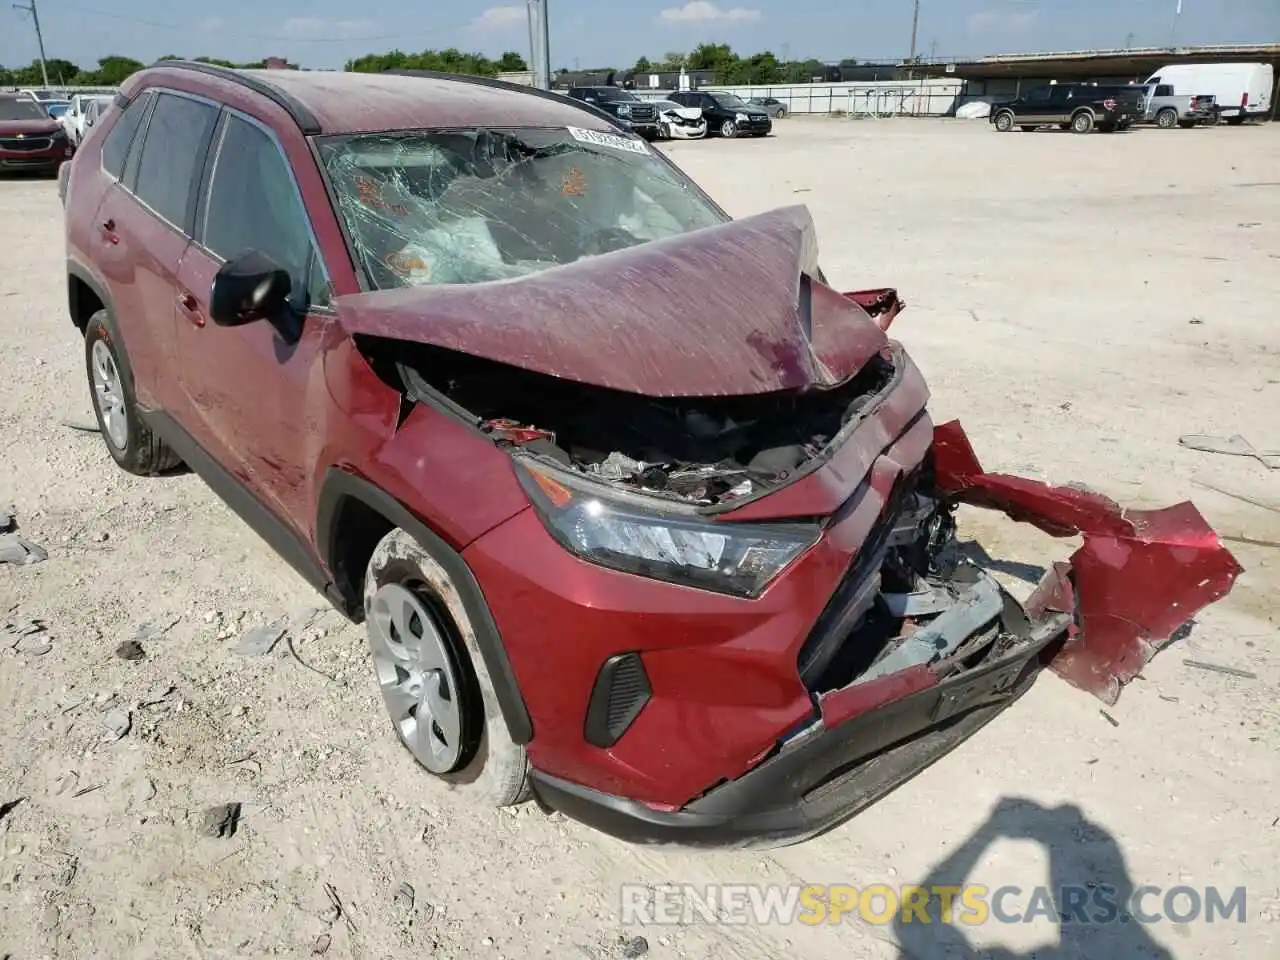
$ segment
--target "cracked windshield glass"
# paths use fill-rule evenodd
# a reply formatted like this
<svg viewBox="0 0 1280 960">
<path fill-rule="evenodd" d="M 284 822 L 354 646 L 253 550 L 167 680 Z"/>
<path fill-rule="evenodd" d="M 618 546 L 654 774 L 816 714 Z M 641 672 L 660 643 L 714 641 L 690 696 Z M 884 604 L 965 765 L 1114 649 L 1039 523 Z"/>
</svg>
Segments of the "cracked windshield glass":
<svg viewBox="0 0 1280 960">
<path fill-rule="evenodd" d="M 642 141 L 598 131 L 563 129 L 463 130 L 351 136 L 322 141 L 319 149 L 357 258 L 374 288 L 473 283 L 513 278 L 723 222 L 725 218 Z"/>
</svg>

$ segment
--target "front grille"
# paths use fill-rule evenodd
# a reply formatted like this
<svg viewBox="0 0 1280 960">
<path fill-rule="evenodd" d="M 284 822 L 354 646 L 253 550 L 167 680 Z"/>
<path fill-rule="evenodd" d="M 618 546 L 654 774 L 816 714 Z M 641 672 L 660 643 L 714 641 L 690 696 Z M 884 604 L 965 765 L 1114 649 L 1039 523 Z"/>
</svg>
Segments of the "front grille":
<svg viewBox="0 0 1280 960">
<path fill-rule="evenodd" d="M 657 111 L 654 105 L 632 105 L 630 119 L 634 122 L 651 122 L 657 119 Z"/>
<path fill-rule="evenodd" d="M 617 743 L 650 699 L 651 689 L 640 656 L 634 652 L 613 656 L 602 666 L 597 678 L 588 707 L 584 736 L 587 742 L 605 749 Z"/>
<path fill-rule="evenodd" d="M 22 138 L 12 137 L 0 138 L 0 149 L 15 152 L 35 152 L 47 150 L 52 146 L 52 138 L 46 137 L 26 137 Z"/>
</svg>

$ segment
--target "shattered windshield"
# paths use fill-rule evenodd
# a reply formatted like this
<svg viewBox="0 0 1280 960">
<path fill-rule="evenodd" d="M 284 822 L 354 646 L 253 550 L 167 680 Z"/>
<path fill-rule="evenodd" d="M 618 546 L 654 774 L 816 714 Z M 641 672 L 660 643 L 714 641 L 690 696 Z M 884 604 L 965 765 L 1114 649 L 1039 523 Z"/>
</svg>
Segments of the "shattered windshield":
<svg viewBox="0 0 1280 960">
<path fill-rule="evenodd" d="M 552 129 L 460 130 L 350 136 L 324 139 L 318 146 L 357 259 L 375 289 L 424 285 L 477 283 L 523 276 L 593 256 L 721 223 L 725 219 L 697 189 L 638 140 L 607 133 L 564 128 Z"/>
</svg>

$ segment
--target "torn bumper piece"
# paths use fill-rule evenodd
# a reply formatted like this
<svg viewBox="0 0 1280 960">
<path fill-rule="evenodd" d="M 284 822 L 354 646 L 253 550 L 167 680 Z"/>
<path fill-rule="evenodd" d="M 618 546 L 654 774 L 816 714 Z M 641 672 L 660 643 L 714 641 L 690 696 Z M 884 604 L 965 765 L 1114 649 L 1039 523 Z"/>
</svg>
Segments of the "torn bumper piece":
<svg viewBox="0 0 1280 960">
<path fill-rule="evenodd" d="M 1203 608 L 1227 595 L 1242 569 L 1192 503 L 1185 502 L 1160 510 L 1127 510 L 1099 494 L 1073 487 L 1061 487 L 1004 474 L 985 473 L 958 421 L 936 426 L 934 437 L 935 482 L 940 493 L 960 502 L 1001 511 L 1016 521 L 1027 522 L 1055 537 L 1082 535 L 1083 543 L 1068 563 L 1055 564 L 1028 602 L 1028 612 L 1033 618 L 1045 612 L 1069 612 L 1075 615 L 1067 640 L 1049 666 L 1063 679 L 1113 705 L 1122 689 L 1169 640 L 1175 631 Z"/>
<path fill-rule="evenodd" d="M 1056 536 L 1082 535 L 1084 543 L 1069 563 L 1057 563 L 1025 604 L 1019 604 L 983 572 L 945 610 L 844 686 L 818 694 L 816 715 L 775 743 L 749 771 L 680 807 L 662 807 L 596 791 L 534 770 L 533 786 L 540 803 L 629 842 L 741 848 L 778 846 L 802 841 L 841 824 L 944 756 L 1020 697 L 1047 664 L 1071 683 L 1110 702 L 1178 627 L 1206 605 L 1226 595 L 1241 568 L 1190 503 L 1156 511 L 1128 511 L 1095 493 L 983 472 L 959 424 L 949 423 L 934 430 L 935 491 L 949 499 L 997 509 Z M 938 597 L 922 592 L 890 597 L 894 610 L 907 615 L 937 611 Z M 1008 639 L 971 667 L 964 664 L 975 638 L 995 632 Z"/>
</svg>

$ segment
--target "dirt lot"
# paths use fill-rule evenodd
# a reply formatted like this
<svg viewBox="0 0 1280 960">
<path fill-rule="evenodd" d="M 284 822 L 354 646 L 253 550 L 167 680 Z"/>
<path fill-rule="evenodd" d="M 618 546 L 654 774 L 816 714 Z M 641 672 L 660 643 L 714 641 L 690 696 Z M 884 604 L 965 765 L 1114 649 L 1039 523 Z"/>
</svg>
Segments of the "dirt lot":
<svg viewBox="0 0 1280 960">
<path fill-rule="evenodd" d="M 5 439 L 0 504 L 14 503 L 24 535 L 48 548 L 47 562 L 0 572 L 0 700 L 0 958 L 304 956 L 327 949 L 326 957 L 634 957 L 810 959 L 967 956 L 965 944 L 1000 957 L 1280 956 L 1280 793 L 1277 789 L 1280 667 L 1275 651 L 1280 551 L 1234 543 L 1245 572 L 1232 595 L 1157 659 L 1105 717 L 1096 701 L 1051 677 L 964 747 L 851 823 L 815 842 L 766 854 L 694 854 L 630 848 L 532 808 L 502 814 L 468 809 L 414 766 L 387 728 L 358 629 L 342 622 L 193 476 L 140 481 L 116 470 L 97 436 L 61 424 L 91 421 L 81 345 L 65 314 L 60 210 L 52 181 L 0 181 L 0 428 Z M 1137 507 L 1192 499 L 1223 535 L 1280 542 L 1280 476 L 1255 461 L 1182 450 L 1181 433 L 1243 434 L 1258 448 L 1280 449 L 1280 227 L 1280 126 L 1081 137 L 1055 133 L 995 135 L 985 123 L 914 121 L 851 122 L 790 119 L 767 141 L 676 144 L 671 154 L 736 215 L 799 202 L 815 211 L 827 273 L 842 287 L 897 285 L 911 306 L 895 328 L 932 382 L 934 419 L 963 418 L 986 467 L 1087 484 Z M 620 883 L 937 883 L 967 879 L 984 885 L 1087 884 L 1247 887 L 1247 922 L 1061 927 L 1051 920 L 948 929 L 865 925 L 623 927 L 618 909 Z M 994 557 L 1043 564 L 1073 549 L 1003 521 L 968 517 L 965 529 Z M 243 628 L 292 616 L 294 642 L 260 658 L 234 652 Z M 200 834 L 205 809 L 242 802 L 240 830 L 225 840 Z M 143 627 L 144 660 L 121 660 L 114 651 Z M 1240 678 L 1186 666 L 1187 657 L 1251 672 Z M 32 619 L 48 625 L 44 635 L 17 636 Z M 125 717 L 130 729 L 118 740 L 105 726 Z M 337 918 L 326 885 L 345 905 Z"/>
</svg>

